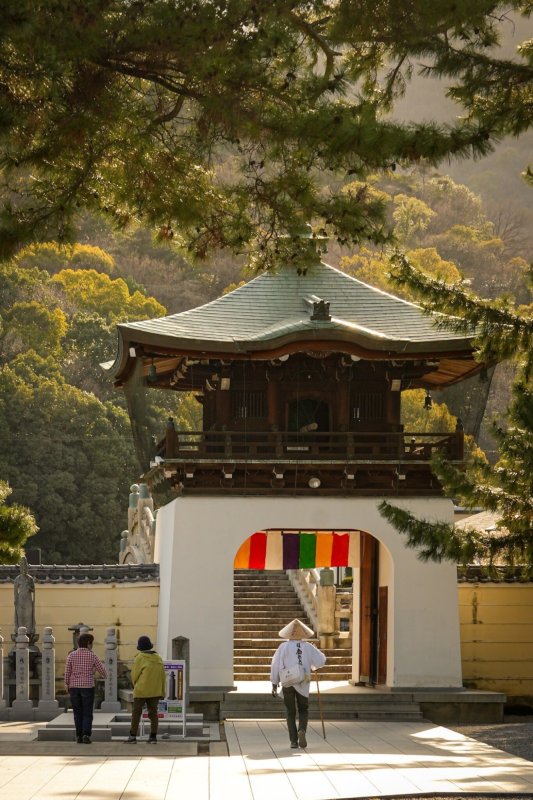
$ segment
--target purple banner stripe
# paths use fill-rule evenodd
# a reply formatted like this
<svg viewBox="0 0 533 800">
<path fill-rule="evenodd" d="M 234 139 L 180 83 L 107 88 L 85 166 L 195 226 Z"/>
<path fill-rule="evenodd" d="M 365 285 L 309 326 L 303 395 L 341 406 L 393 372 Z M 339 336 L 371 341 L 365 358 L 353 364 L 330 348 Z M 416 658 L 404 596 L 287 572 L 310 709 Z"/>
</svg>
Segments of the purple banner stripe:
<svg viewBox="0 0 533 800">
<path fill-rule="evenodd" d="M 283 540 L 283 569 L 299 569 L 299 551 L 300 545 L 299 538 L 299 534 L 284 533 L 282 534 Z"/>
</svg>

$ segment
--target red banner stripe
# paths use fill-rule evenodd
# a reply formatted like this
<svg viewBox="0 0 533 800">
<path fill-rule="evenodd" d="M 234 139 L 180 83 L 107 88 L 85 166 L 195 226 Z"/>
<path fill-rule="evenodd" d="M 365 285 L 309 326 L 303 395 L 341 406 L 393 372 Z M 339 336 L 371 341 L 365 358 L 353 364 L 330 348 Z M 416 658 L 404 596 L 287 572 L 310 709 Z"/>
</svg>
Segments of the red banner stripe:
<svg viewBox="0 0 533 800">
<path fill-rule="evenodd" d="M 331 566 L 343 567 L 348 566 L 349 542 L 349 534 L 333 534 L 333 542 L 331 560 Z"/>
<path fill-rule="evenodd" d="M 265 568 L 267 541 L 267 534 L 264 532 L 256 532 L 251 537 L 250 547 L 249 568 L 252 569 L 257 569 L 261 570 Z"/>
</svg>

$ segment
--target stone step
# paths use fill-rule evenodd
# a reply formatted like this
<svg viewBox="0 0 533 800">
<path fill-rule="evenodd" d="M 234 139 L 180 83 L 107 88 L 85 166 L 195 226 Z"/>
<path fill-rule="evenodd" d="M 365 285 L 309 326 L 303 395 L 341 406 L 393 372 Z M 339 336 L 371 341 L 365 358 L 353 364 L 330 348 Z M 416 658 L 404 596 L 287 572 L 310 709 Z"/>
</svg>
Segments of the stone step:
<svg viewBox="0 0 533 800">
<path fill-rule="evenodd" d="M 252 634 L 257 638 L 274 638 L 276 635 L 278 639 L 278 644 L 280 643 L 279 636 L 277 636 L 280 629 L 280 625 L 276 624 L 271 626 L 267 626 L 259 621 L 253 622 L 246 622 L 234 621 L 234 629 L 235 633 L 240 632 L 244 634 L 249 633 L 248 639 Z"/>
<path fill-rule="evenodd" d="M 259 620 L 268 626 L 272 627 L 278 625 L 278 631 L 281 625 L 283 627 L 295 617 L 290 614 L 299 613 L 301 617 L 301 609 L 295 609 L 291 612 L 287 611 L 280 613 L 276 610 L 263 609 L 259 610 L 255 610 L 250 607 L 246 608 L 242 606 L 235 614 L 234 619 L 239 621 L 254 620 Z"/>
<path fill-rule="evenodd" d="M 261 578 L 257 577 L 251 578 L 246 578 L 234 577 L 234 587 L 268 587 L 285 586 L 292 585 L 287 575 L 282 576 L 278 576 L 267 578 Z"/>
<path fill-rule="evenodd" d="M 267 606 L 273 608 L 275 608 L 280 605 L 300 605 L 299 601 L 293 594 L 287 593 L 281 596 L 274 595 L 270 598 L 258 593 L 257 595 L 249 596 L 244 594 L 240 595 L 234 595 L 234 608 L 245 604 L 249 606 L 258 607 Z"/>
<path fill-rule="evenodd" d="M 291 582 L 286 578 L 283 580 L 257 581 L 234 581 L 234 592 L 245 591 L 257 592 L 260 591 L 266 591 L 270 593 L 274 593 L 278 591 L 285 591 L 292 587 Z"/>
<path fill-rule="evenodd" d="M 234 582 L 234 594 L 243 593 L 257 594 L 264 591 L 270 595 L 274 595 L 279 592 L 285 592 L 293 590 L 293 587 L 290 581 L 287 579 L 283 581 L 272 581 L 261 583 L 242 582 L 242 583 Z"/>
<path fill-rule="evenodd" d="M 267 608 L 270 610 L 275 610 L 282 607 L 299 607 L 300 605 L 298 599 L 293 596 L 288 595 L 286 597 L 269 600 L 268 598 L 248 598 L 244 596 L 234 599 L 234 608 L 238 608 L 243 606 L 256 609 L 263 608 Z"/>
<path fill-rule="evenodd" d="M 272 657 L 277 648 L 251 647 L 240 647 L 237 642 L 234 651 L 234 658 L 244 657 L 248 658 L 253 657 L 261 658 L 265 660 Z M 352 663 L 352 652 L 345 649 L 322 651 L 326 656 L 326 663 Z"/>
<path fill-rule="evenodd" d="M 234 596 L 240 595 L 255 596 L 265 595 L 269 597 L 275 597 L 280 594 L 294 592 L 292 585 L 288 581 L 283 584 L 274 585 L 270 584 L 265 584 L 261 586 L 248 585 L 234 586 Z"/>
<path fill-rule="evenodd" d="M 264 674 L 270 674 L 271 659 L 265 661 L 264 657 L 235 657 L 234 662 L 234 672 L 247 671 L 251 671 Z M 323 671 L 336 676 L 339 672 L 343 674 L 345 673 L 351 676 L 352 668 L 351 662 L 338 660 L 340 661 L 332 661 L 322 668 Z"/>
<path fill-rule="evenodd" d="M 263 684 L 270 681 L 270 675 L 266 673 L 263 673 L 256 675 L 249 673 L 244 673 L 234 672 L 234 680 L 240 682 L 246 682 L 252 684 Z M 331 681 L 339 681 L 348 682 L 352 677 L 351 672 L 346 672 L 346 673 L 326 675 L 324 676 L 324 680 Z"/>
<path fill-rule="evenodd" d="M 273 637 L 269 639 L 259 639 L 251 638 L 248 636 L 235 636 L 234 649 L 241 649 L 245 648 L 250 649 L 260 649 L 271 652 L 278 648 L 282 640 Z"/>
<path fill-rule="evenodd" d="M 286 576 L 286 571 L 282 569 L 235 569 L 234 572 L 236 576 L 250 576 L 261 577 L 267 575 L 277 576 L 276 575 Z"/>
<path fill-rule="evenodd" d="M 240 671 L 245 673 L 270 674 L 271 659 L 260 661 L 255 661 L 251 663 L 240 663 L 235 665 L 235 671 Z M 351 675 L 351 664 L 347 664 L 344 662 L 337 662 L 326 665 L 320 669 L 320 679 L 325 679 L 324 676 L 326 673 L 333 674 L 343 673 L 348 671 Z"/>
<path fill-rule="evenodd" d="M 320 696 L 323 719 L 354 719 L 396 721 L 412 721 L 424 719 L 419 704 L 415 702 L 409 694 L 404 697 L 395 693 L 390 695 L 364 695 L 345 693 L 329 695 L 322 692 Z M 285 709 L 281 698 L 272 698 L 268 692 L 249 692 L 241 694 L 232 692 L 227 694 L 221 706 L 221 717 L 226 718 L 278 718 L 285 715 Z M 320 709 L 315 688 L 313 684 L 309 701 L 309 719 L 320 719 Z"/>
<path fill-rule="evenodd" d="M 246 664 L 240 664 L 234 668 L 234 675 L 237 671 L 245 675 L 252 673 L 253 674 L 265 674 L 270 675 L 270 660 L 269 662 Z M 326 679 L 325 676 L 326 674 L 335 676 L 344 675 L 349 672 L 351 677 L 351 666 L 348 671 L 346 664 L 333 664 L 323 668 L 320 674 L 322 679 Z M 339 680 L 339 677 L 336 677 L 332 680 Z"/>
<path fill-rule="evenodd" d="M 252 614 L 248 614 L 245 616 L 234 617 L 234 625 L 246 626 L 244 625 L 253 626 L 255 622 L 255 627 L 259 626 L 263 629 L 267 630 L 271 630 L 272 634 L 278 636 L 279 630 L 286 625 L 289 615 L 283 615 L 279 618 L 275 617 L 271 614 L 266 614 L 262 613 L 256 615 Z"/>
<path fill-rule="evenodd" d="M 45 727 L 39 728 L 37 732 L 37 741 L 50 741 L 71 742 L 76 741 L 75 729 L 72 727 L 62 727 L 56 726 L 51 728 Z M 91 735 L 92 742 L 110 742 L 112 737 L 111 729 L 105 728 L 93 728 Z"/>
<path fill-rule="evenodd" d="M 262 669 L 258 667 L 243 667 L 236 665 L 233 670 L 233 680 L 245 683 L 251 681 L 261 681 L 262 683 L 270 681 L 270 669 Z M 325 681 L 351 681 L 352 677 L 352 672 L 351 668 L 344 667 L 343 669 L 336 672 L 326 672 L 323 666 L 323 670 L 320 674 L 320 680 Z M 315 678 L 312 678 L 312 684 L 315 685 Z"/>
<path fill-rule="evenodd" d="M 204 732 L 203 714 L 186 713 L 186 734 L 189 736 L 202 736 Z M 131 721 L 131 715 L 117 715 L 117 718 L 110 725 L 111 732 L 113 737 L 128 737 Z M 171 734 L 183 731 L 183 723 L 179 721 L 159 720 L 158 727 L 158 736 L 165 734 Z M 144 719 L 144 734 L 146 735 L 149 731 L 150 723 L 148 719 Z"/>
<path fill-rule="evenodd" d="M 264 606 L 275 607 L 279 605 L 299 605 L 300 603 L 298 598 L 293 592 L 292 594 L 288 593 L 281 596 L 273 594 L 271 597 L 259 594 L 251 596 L 243 595 L 234 595 L 234 605 L 241 605 L 245 603 L 259 607 Z"/>
<path fill-rule="evenodd" d="M 249 588 L 253 589 L 260 588 L 265 588 L 268 590 L 278 588 L 287 588 L 293 586 L 287 575 L 283 577 L 279 577 L 260 580 L 261 579 L 254 579 L 234 578 L 234 588 Z"/>
<path fill-rule="evenodd" d="M 255 625 L 255 627 L 260 627 L 265 630 L 270 630 L 272 634 L 278 636 L 279 634 L 279 630 L 287 624 L 287 617 L 283 616 L 278 619 L 272 617 L 271 615 L 267 616 L 261 614 L 253 615 L 241 613 L 243 614 L 235 615 L 234 619 L 235 624 L 244 625 Z"/>
<path fill-rule="evenodd" d="M 292 586 L 288 581 L 282 584 L 246 585 L 234 586 L 234 597 L 245 595 L 256 596 L 263 594 L 273 599 L 278 595 L 286 593 L 291 591 L 295 592 Z"/>
<path fill-rule="evenodd" d="M 291 614 L 299 613 L 301 617 L 301 609 L 296 608 L 291 611 L 286 610 L 280 613 L 279 610 L 263 609 L 254 611 L 254 609 L 249 607 L 248 608 L 242 607 L 235 615 L 239 614 L 235 618 L 240 620 L 248 618 L 248 620 L 260 620 L 266 623 L 270 626 L 278 625 L 282 624 L 284 626 L 294 618 Z"/>
<path fill-rule="evenodd" d="M 294 598 L 278 602 L 260 601 L 255 601 L 252 603 L 246 600 L 234 602 L 234 609 L 244 610 L 248 609 L 265 613 L 274 613 L 278 615 L 295 611 L 301 611 L 301 604 Z"/>
<path fill-rule="evenodd" d="M 239 648 L 234 650 L 234 656 L 235 662 L 246 660 L 247 663 L 266 663 L 266 660 L 271 660 L 272 651 L 261 649 L 255 649 Z M 332 655 L 327 656 L 327 665 L 337 664 L 343 664 L 351 666 L 352 660 L 351 654 L 343 655 L 337 651 Z"/>
</svg>

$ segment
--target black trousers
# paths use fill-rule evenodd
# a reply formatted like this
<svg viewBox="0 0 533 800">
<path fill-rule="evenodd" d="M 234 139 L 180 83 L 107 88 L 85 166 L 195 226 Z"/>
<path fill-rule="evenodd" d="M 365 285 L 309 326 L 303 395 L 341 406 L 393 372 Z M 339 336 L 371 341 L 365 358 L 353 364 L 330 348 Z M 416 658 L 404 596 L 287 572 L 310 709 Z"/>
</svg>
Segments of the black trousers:
<svg viewBox="0 0 533 800">
<path fill-rule="evenodd" d="M 297 743 L 298 731 L 307 731 L 309 702 L 308 698 L 299 693 L 294 687 L 287 687 L 283 689 L 283 696 L 286 712 L 289 735 L 291 743 Z M 296 722 L 296 716 L 298 713 L 298 725 Z"/>
<path fill-rule="evenodd" d="M 90 736 L 92 732 L 93 711 L 95 690 L 94 687 L 90 688 L 78 688 L 74 687 L 69 690 L 73 712 L 77 738 L 85 735 Z"/>
<path fill-rule="evenodd" d="M 158 730 L 158 709 L 159 697 L 146 698 L 142 697 L 134 697 L 130 733 L 131 736 L 136 736 L 138 731 L 140 721 L 144 706 L 146 703 L 150 724 L 150 735 L 156 735 Z"/>
</svg>

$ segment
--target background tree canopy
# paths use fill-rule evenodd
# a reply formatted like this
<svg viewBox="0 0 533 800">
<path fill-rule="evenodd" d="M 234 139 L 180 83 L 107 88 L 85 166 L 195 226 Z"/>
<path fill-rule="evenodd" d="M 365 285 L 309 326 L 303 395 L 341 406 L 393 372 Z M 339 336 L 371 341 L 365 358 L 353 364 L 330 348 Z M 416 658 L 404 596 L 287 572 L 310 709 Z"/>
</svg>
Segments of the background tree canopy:
<svg viewBox="0 0 533 800">
<path fill-rule="evenodd" d="M 255 265 L 271 266 L 280 246 L 276 233 L 292 230 L 307 220 L 317 221 L 343 244 L 384 243 L 389 237 L 381 201 L 363 187 L 355 195 L 342 193 L 338 177 L 364 180 L 369 171 L 384 171 L 423 160 L 433 166 L 446 157 L 483 156 L 504 133 L 519 134 L 529 127 L 532 115 L 533 46 L 526 40 L 510 58 L 499 57 L 500 38 L 513 24 L 507 14 L 529 15 L 530 1 L 461 0 L 455 3 L 419 0 L 398 6 L 397 1 L 295 0 L 64 0 L 5 0 L 0 9 L 0 160 L 5 201 L 0 219 L 0 254 L 11 255 L 21 244 L 36 240 L 73 240 L 73 221 L 80 207 L 106 212 L 120 228 L 135 219 L 158 229 L 160 238 L 181 242 L 194 254 L 202 256 L 212 247 L 229 247 L 239 253 L 255 240 Z M 390 113 L 415 73 L 446 79 L 449 94 L 466 112 L 464 118 L 447 123 L 395 121 Z"/>
<path fill-rule="evenodd" d="M 35 520 L 27 509 L 17 504 L 7 505 L 6 501 L 12 491 L 8 484 L 4 481 L 0 481 L 0 557 L 1 563 L 11 564 L 19 562 L 24 553 L 24 547 L 29 537 L 33 536 L 38 530 Z"/>
<path fill-rule="evenodd" d="M 116 392 L 98 365 L 115 351 L 116 321 L 165 314 L 163 306 L 137 289 L 131 294 L 125 281 L 91 269 L 58 269 L 47 260 L 53 247 L 34 248 L 31 264 L 39 263 L 39 250 L 54 275 L 36 266 L 20 266 L 22 259 L 0 265 L 0 475 L 11 484 L 13 506 L 8 499 L 11 490 L 4 492 L 0 481 L 0 557 L 5 561 L 19 558 L 25 537 L 36 533 L 30 544 L 41 548 L 46 562 L 86 563 L 103 562 L 113 563 L 117 560 L 120 534 L 126 524 L 128 487 L 139 474 L 123 397 Z M 169 413 L 180 419 L 180 404 L 176 399 L 153 395 L 147 407 L 155 426 L 163 430 Z M 19 503 L 30 506 L 40 527 L 29 525 L 29 513 L 20 511 Z M 104 268 L 109 256 L 102 252 Z"/>
</svg>

